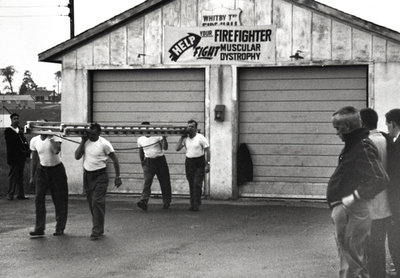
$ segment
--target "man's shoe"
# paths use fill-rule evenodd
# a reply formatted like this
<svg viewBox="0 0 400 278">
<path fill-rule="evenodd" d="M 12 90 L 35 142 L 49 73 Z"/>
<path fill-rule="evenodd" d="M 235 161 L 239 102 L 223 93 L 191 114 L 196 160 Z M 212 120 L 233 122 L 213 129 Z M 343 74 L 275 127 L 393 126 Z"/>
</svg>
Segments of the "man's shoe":
<svg viewBox="0 0 400 278">
<path fill-rule="evenodd" d="M 13 196 L 7 196 L 7 200 L 11 201 L 15 198 Z"/>
<path fill-rule="evenodd" d="M 143 210 L 143 211 L 147 211 L 148 206 L 147 205 L 144 201 L 139 201 L 138 203 L 137 201 L 137 206 Z"/>
<path fill-rule="evenodd" d="M 90 236 L 90 240 L 94 241 L 97 240 L 101 239 L 103 236 L 103 234 L 93 234 L 93 232 Z"/>
<path fill-rule="evenodd" d="M 62 230 L 56 230 L 53 234 L 53 236 L 60 236 L 64 235 L 64 231 Z"/>
<path fill-rule="evenodd" d="M 170 203 L 164 203 L 162 209 L 168 209 L 170 207 Z"/>
<path fill-rule="evenodd" d="M 30 199 L 24 196 L 18 196 L 17 199 L 20 200 L 27 200 Z"/>
<path fill-rule="evenodd" d="M 39 231 L 33 230 L 35 231 L 32 231 L 28 234 L 32 237 L 43 237 L 44 235 L 44 231 Z"/>
</svg>

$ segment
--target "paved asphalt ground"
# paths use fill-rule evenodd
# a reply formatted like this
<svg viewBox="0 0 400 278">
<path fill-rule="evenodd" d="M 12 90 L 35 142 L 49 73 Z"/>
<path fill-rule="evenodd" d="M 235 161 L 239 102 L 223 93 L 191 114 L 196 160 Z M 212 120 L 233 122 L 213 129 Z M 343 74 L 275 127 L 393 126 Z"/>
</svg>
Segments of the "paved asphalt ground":
<svg viewBox="0 0 400 278">
<path fill-rule="evenodd" d="M 188 211 L 188 199 L 174 199 L 170 209 L 166 210 L 161 209 L 161 199 L 151 199 L 147 214 L 136 207 L 137 196 L 107 196 L 105 237 L 97 241 L 89 241 L 91 218 L 84 196 L 71 196 L 69 206 L 69 216 L 65 235 L 61 237 L 52 236 L 55 224 L 53 206 L 49 198 L 47 205 L 48 211 L 46 236 L 39 239 L 30 239 L 28 235 L 34 224 L 34 196 L 25 201 L 0 199 L 0 277 L 71 277 L 75 278 L 88 277 L 233 277 L 312 278 L 337 277 L 338 261 L 330 216 L 330 212 L 324 204 L 251 200 L 223 201 L 204 200 L 199 212 Z"/>
</svg>

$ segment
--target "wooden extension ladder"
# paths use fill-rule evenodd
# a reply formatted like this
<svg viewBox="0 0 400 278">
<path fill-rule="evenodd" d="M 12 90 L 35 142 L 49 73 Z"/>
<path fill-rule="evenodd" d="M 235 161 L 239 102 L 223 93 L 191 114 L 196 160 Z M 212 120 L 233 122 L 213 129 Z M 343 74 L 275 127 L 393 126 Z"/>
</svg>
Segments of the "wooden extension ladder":
<svg viewBox="0 0 400 278">
<path fill-rule="evenodd" d="M 186 130 L 186 126 L 157 125 L 126 125 L 104 124 L 100 124 L 101 128 L 101 133 L 110 136 L 133 135 L 176 135 L 180 136 L 185 134 Z M 35 121 L 28 121 L 24 128 L 24 133 L 28 134 L 32 134 L 55 135 L 65 137 L 78 137 L 85 135 L 85 131 L 90 127 L 90 123 L 65 123 L 57 122 Z"/>
</svg>

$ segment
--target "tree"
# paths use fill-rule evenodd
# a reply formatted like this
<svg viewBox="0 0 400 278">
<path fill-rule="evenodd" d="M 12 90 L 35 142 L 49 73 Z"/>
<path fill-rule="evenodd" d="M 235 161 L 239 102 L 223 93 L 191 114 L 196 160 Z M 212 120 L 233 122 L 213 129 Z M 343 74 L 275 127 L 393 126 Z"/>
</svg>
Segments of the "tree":
<svg viewBox="0 0 400 278">
<path fill-rule="evenodd" d="M 14 75 L 16 72 L 14 66 L 7 66 L 6 68 L 0 69 L 0 75 L 4 76 L 3 83 L 6 82 L 9 84 L 4 87 L 6 89 L 8 89 L 12 92 L 10 93 L 14 93 L 12 84 Z"/>
<path fill-rule="evenodd" d="M 62 75 L 61 71 L 58 71 L 54 73 L 55 75 L 55 79 L 57 82 L 57 94 L 60 94 L 60 83 L 62 79 Z"/>
<path fill-rule="evenodd" d="M 19 94 L 22 95 L 27 94 L 25 93 L 29 90 L 36 90 L 38 86 L 34 81 L 32 77 L 32 73 L 28 70 L 27 69 L 24 73 L 24 75 L 22 83 L 20 87 Z"/>
</svg>

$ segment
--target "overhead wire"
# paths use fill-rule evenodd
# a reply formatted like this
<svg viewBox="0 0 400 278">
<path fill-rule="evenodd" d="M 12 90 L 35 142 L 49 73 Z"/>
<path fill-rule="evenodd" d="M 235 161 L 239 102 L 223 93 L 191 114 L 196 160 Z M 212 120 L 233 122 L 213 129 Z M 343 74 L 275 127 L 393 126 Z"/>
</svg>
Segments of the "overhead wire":
<svg viewBox="0 0 400 278">
<path fill-rule="evenodd" d="M 14 8 L 12 9 L 19 8 L 52 8 L 65 7 L 69 7 L 66 5 L 43 5 L 27 6 L 1 6 L 0 4 L 0 8 Z"/>
<path fill-rule="evenodd" d="M 0 10 L 3 9 L 10 9 L 6 12 L 11 12 L 9 11 L 15 9 L 15 12 L 19 12 L 21 11 L 17 9 L 47 9 L 51 8 L 55 9 L 64 8 L 68 8 L 68 6 L 65 2 L 65 4 L 55 5 L 46 5 L 48 4 L 42 5 L 0 5 Z M 31 17 L 45 17 L 68 16 L 68 14 L 55 14 L 51 13 L 53 14 L 12 14 L 0 15 L 1 18 L 12 18 Z M 25 10 L 24 12 L 26 13 L 30 12 Z M 47 11 L 50 12 L 52 11 Z"/>
<path fill-rule="evenodd" d="M 0 17 L 7 18 L 5 17 L 9 18 L 13 18 L 26 17 L 54 17 L 63 16 L 67 16 L 69 15 L 65 15 L 59 14 L 61 15 L 3 15 L 5 16 L 1 15 L 0 16 Z"/>
</svg>

